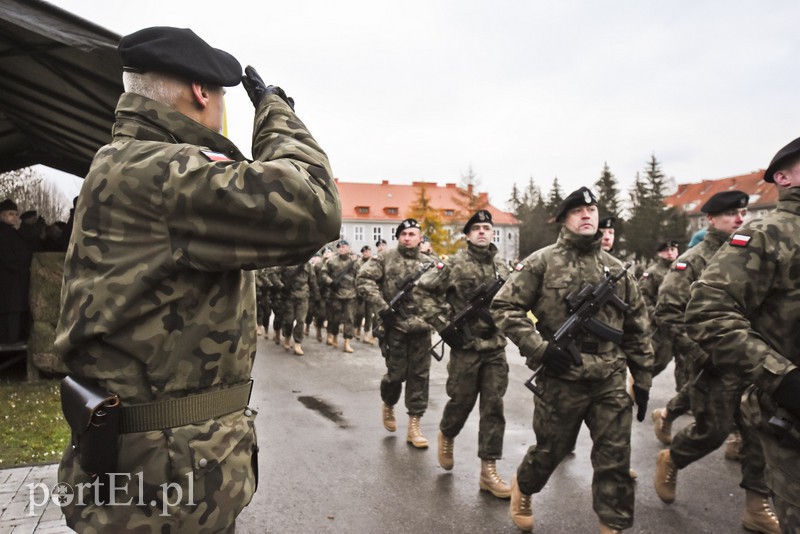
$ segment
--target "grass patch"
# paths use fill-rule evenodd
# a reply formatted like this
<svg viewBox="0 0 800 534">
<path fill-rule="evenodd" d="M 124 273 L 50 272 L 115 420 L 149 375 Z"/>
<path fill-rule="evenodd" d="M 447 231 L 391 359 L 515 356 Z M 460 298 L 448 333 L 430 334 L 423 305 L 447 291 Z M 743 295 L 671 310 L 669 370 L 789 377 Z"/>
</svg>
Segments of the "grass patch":
<svg viewBox="0 0 800 534">
<path fill-rule="evenodd" d="M 60 461 L 62 453 L 70 439 L 70 431 L 61 411 L 59 380 L 46 380 L 41 382 L 33 383 L 4 381 L 0 383 L 0 469 L 21 465 L 52 463 Z"/>
</svg>

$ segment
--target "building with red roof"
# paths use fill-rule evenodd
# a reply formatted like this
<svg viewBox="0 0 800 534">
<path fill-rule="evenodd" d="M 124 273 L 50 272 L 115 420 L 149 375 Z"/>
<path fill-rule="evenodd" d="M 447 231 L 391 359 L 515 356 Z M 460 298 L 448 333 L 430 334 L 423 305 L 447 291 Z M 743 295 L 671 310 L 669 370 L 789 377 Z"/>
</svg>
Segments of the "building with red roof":
<svg viewBox="0 0 800 534">
<path fill-rule="evenodd" d="M 440 186 L 435 182 L 414 182 L 410 184 L 393 184 L 387 180 L 377 183 L 344 182 L 336 179 L 342 204 L 342 227 L 340 233 L 342 238 L 350 242 L 351 249 L 358 252 L 364 244 L 374 248 L 377 239 L 385 239 L 391 248 L 396 239 L 394 233 L 399 223 L 407 217 L 419 195 L 420 188 L 424 187 L 431 206 L 439 210 L 445 224 L 454 235 L 460 235 L 464 224 L 471 214 L 465 213 L 458 204 L 460 188 L 453 182 Z M 519 222 L 512 214 L 499 209 L 489 204 L 486 209 L 492 214 L 494 226 L 494 243 L 498 248 L 500 257 L 507 259 L 516 259 L 519 248 Z M 479 195 L 488 201 L 488 193 L 479 193 Z"/>
<path fill-rule="evenodd" d="M 748 207 L 748 220 L 757 217 L 776 206 L 778 197 L 777 188 L 772 184 L 763 181 L 764 169 L 748 174 L 714 180 L 705 180 L 699 183 L 679 184 L 676 193 L 666 198 L 663 202 L 669 207 L 674 207 L 685 212 L 689 220 L 690 232 L 694 232 L 706 226 L 705 214 L 700 211 L 704 203 L 716 193 L 732 190 L 741 190 L 750 196 Z"/>
</svg>

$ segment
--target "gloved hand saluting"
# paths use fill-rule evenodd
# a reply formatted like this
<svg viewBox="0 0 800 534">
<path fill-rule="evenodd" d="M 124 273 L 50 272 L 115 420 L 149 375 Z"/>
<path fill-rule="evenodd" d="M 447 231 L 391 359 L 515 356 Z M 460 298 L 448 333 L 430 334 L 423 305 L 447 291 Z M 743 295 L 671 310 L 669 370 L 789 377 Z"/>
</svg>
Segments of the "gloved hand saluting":
<svg viewBox="0 0 800 534">
<path fill-rule="evenodd" d="M 636 416 L 637 421 L 642 422 L 644 419 L 646 414 L 649 397 L 649 391 L 638 386 L 634 383 L 632 387 L 633 391 L 634 401 L 638 408 Z"/>
<path fill-rule="evenodd" d="M 255 69 L 251 66 L 245 67 L 245 74 L 242 78 L 242 83 L 248 95 L 256 108 L 257 108 L 266 94 L 275 94 L 281 97 L 294 111 L 294 102 L 293 98 L 287 96 L 285 92 L 278 86 L 267 86 Z"/>
</svg>

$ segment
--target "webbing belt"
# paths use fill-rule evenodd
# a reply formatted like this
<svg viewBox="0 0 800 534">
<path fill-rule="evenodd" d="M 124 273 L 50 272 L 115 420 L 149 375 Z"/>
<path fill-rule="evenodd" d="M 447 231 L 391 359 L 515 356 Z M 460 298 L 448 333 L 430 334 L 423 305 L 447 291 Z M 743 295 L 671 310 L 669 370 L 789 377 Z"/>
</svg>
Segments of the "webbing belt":
<svg viewBox="0 0 800 534">
<path fill-rule="evenodd" d="M 178 427 L 201 422 L 228 414 L 245 408 L 248 403 L 252 386 L 252 380 L 239 385 L 206 393 L 143 404 L 122 406 L 120 429 L 120 433 L 143 432 Z"/>
</svg>

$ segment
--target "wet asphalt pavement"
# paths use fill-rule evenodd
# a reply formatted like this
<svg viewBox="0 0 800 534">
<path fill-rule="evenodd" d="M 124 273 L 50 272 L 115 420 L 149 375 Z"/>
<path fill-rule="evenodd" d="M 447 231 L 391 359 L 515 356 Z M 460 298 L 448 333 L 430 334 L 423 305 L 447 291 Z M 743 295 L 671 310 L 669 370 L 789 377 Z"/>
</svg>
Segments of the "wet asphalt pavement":
<svg viewBox="0 0 800 534">
<path fill-rule="evenodd" d="M 237 520 L 237 533 L 461 533 L 518 533 L 510 519 L 508 503 L 478 489 L 480 461 L 477 457 L 477 406 L 455 443 L 455 468 L 451 471 L 442 470 L 435 459 L 438 424 L 445 402 L 446 361 L 432 362 L 429 407 L 420 427 L 431 444 L 427 450 L 414 449 L 404 441 L 408 421 L 400 402 L 397 408 L 398 432 L 389 434 L 381 424 L 378 384 L 385 369 L 379 348 L 354 341 L 354 354 L 345 354 L 311 339 L 304 341 L 305 356 L 296 357 L 271 341 L 260 338 L 253 374 L 255 383 L 250 405 L 258 410 L 257 427 L 259 443 L 260 484 L 254 499 Z M 631 465 L 638 473 L 634 527 L 626 532 L 657 533 L 744 533 L 739 520 L 744 504 L 744 491 L 739 488 L 740 464 L 725 460 L 721 449 L 679 473 L 677 499 L 673 505 L 663 504 L 652 489 L 655 458 L 662 445 L 655 439 L 649 413 L 655 407 L 663 407 L 674 389 L 671 366 L 655 380 L 647 417 L 643 423 L 634 422 Z M 544 490 L 533 497 L 535 533 L 597 533 L 597 520 L 591 502 L 590 438 L 585 426 L 579 436 L 575 455 L 567 458 L 553 475 Z M 509 344 L 510 384 L 505 398 L 506 432 L 503 458 L 497 462 L 498 472 L 508 483 L 534 437 L 531 425 L 533 405 L 532 395 L 522 383 L 531 375 L 515 347 Z M 689 418 L 680 418 L 674 425 L 675 431 L 689 422 Z"/>
</svg>

